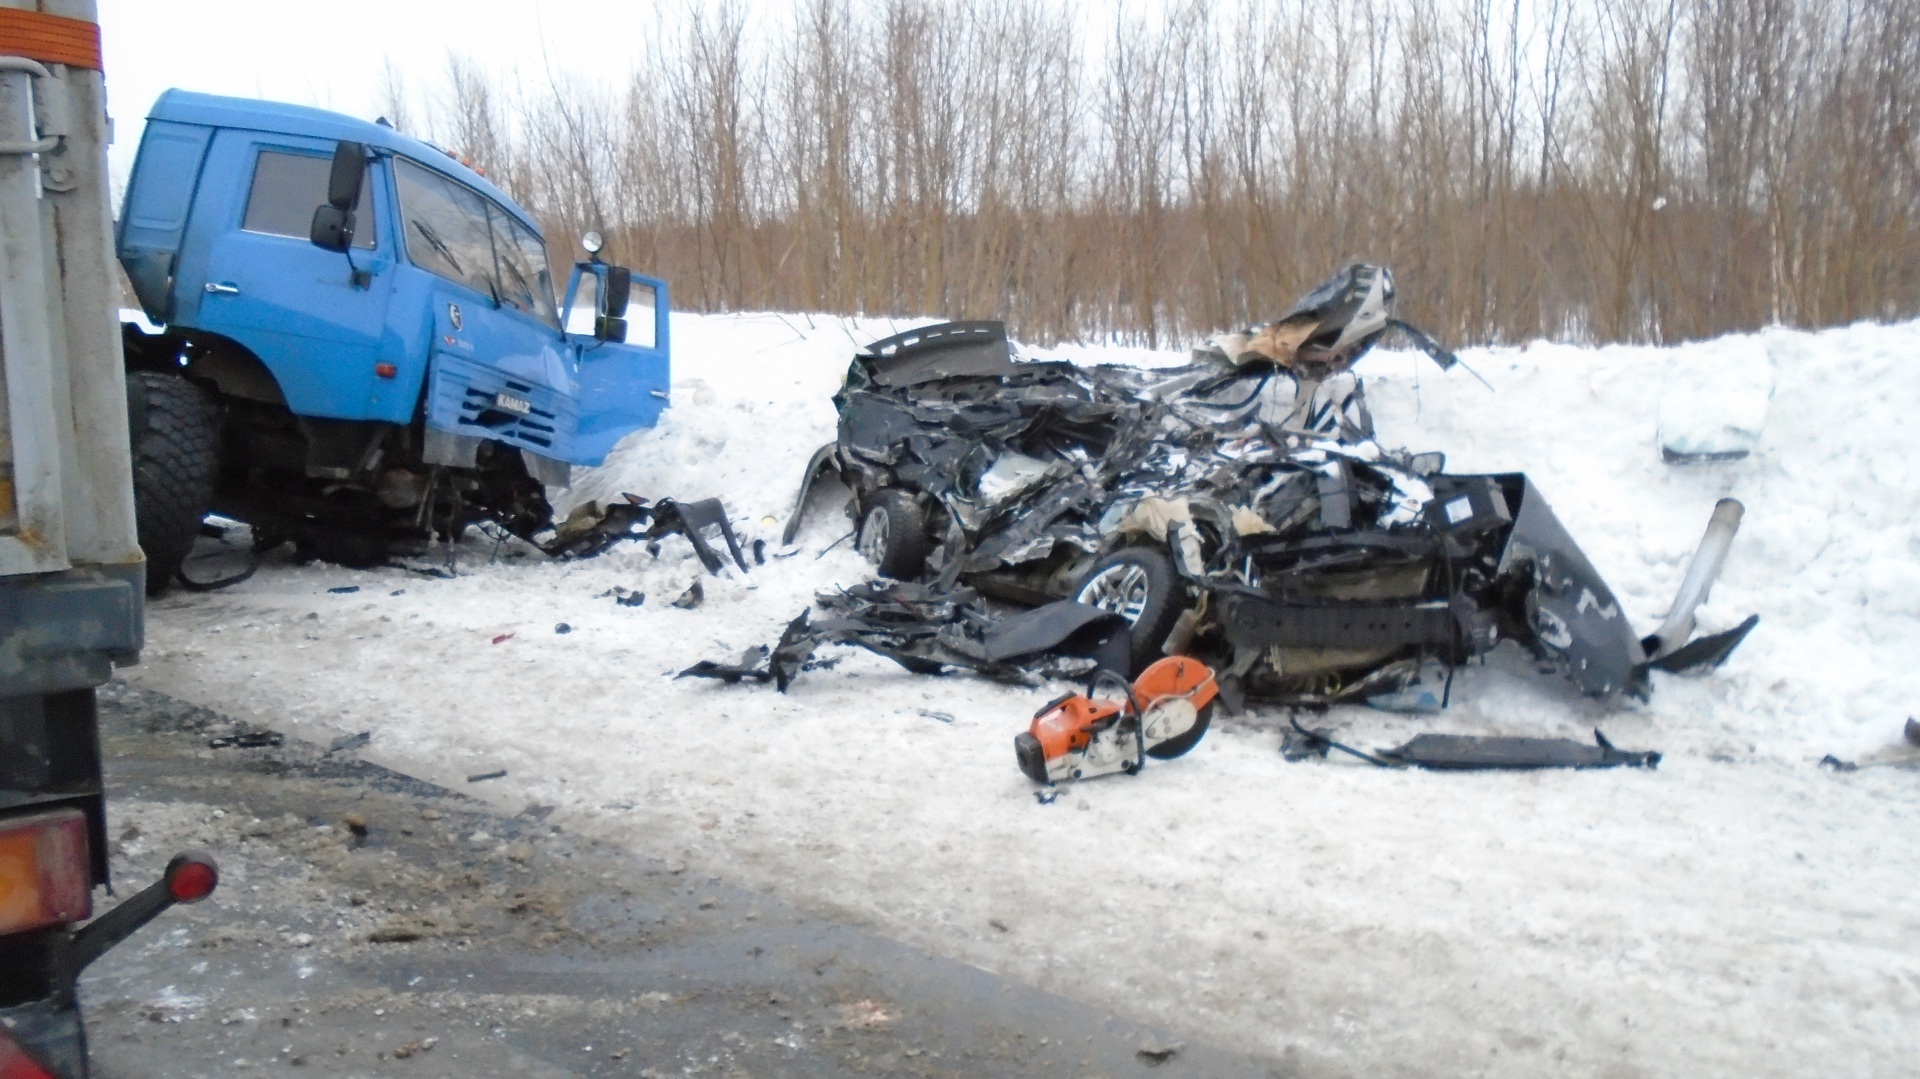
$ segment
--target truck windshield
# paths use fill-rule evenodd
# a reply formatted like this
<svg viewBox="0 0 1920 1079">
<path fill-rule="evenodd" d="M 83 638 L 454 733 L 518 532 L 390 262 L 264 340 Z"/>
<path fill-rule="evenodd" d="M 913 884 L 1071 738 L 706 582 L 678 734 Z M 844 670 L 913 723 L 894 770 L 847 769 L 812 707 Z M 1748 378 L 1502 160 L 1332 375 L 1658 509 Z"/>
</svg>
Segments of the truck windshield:
<svg viewBox="0 0 1920 1079">
<path fill-rule="evenodd" d="M 557 329 L 559 325 L 551 277 L 544 243 L 531 231 L 496 205 L 492 208 L 499 264 L 503 279 L 502 300 L 538 318 Z"/>
<path fill-rule="evenodd" d="M 544 244 L 507 212 L 474 190 L 405 159 L 395 159 L 408 260 L 423 269 L 483 292 L 558 329 L 559 324 Z"/>
</svg>

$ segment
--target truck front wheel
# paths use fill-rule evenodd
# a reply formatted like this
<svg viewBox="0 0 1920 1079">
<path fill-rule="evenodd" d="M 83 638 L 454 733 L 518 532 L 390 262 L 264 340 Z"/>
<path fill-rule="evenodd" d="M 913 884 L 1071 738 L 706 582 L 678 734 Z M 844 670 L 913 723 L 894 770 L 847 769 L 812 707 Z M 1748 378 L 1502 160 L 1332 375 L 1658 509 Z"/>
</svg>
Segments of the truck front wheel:
<svg viewBox="0 0 1920 1079">
<path fill-rule="evenodd" d="M 182 377 L 136 370 L 128 373 L 137 536 L 147 561 L 147 592 L 158 595 L 172 582 L 193 545 L 212 502 L 218 459 L 220 419 L 219 405 L 209 393 Z"/>
</svg>

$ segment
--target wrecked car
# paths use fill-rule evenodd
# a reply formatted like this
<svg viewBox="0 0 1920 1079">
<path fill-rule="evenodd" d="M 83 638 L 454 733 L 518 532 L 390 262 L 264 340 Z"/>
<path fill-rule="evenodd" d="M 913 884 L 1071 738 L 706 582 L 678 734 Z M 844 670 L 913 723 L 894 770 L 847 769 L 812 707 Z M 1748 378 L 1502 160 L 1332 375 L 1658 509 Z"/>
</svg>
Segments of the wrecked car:
<svg viewBox="0 0 1920 1079">
<path fill-rule="evenodd" d="M 1314 290 L 1272 323 L 1213 339 L 1182 367 L 1085 366 L 1020 356 L 999 322 L 952 322 L 877 340 L 855 355 L 838 394 L 838 436 L 811 459 L 784 536 L 791 543 L 811 502 L 836 479 L 848 489 L 858 549 L 887 577 L 1028 607 L 1064 598 L 1117 614 L 1131 625 L 1131 674 L 1166 654 L 1196 655 L 1218 672 L 1222 701 L 1318 705 L 1354 699 L 1393 702 L 1426 677 L 1429 702 L 1434 680 L 1503 641 L 1514 641 L 1596 698 L 1648 692 L 1648 672 L 1717 666 L 1757 622 L 1692 641 L 1692 614 L 1712 584 L 1739 521 L 1738 502 L 1722 504 L 1661 630 L 1643 637 L 1532 482 L 1522 474 L 1447 474 L 1442 454 L 1394 452 L 1378 445 L 1353 363 L 1390 332 L 1402 333 L 1444 368 L 1459 360 L 1429 336 L 1393 317 L 1394 283 L 1387 269 L 1357 263 Z"/>
</svg>

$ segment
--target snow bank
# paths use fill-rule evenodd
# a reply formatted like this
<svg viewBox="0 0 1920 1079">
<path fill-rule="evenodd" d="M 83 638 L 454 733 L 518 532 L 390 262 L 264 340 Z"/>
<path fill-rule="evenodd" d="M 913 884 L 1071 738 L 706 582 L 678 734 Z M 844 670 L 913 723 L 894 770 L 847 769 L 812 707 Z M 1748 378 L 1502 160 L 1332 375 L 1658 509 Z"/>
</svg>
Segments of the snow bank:
<svg viewBox="0 0 1920 1079">
<path fill-rule="evenodd" d="M 841 514 L 819 507 L 796 553 L 741 578 L 707 579 L 705 606 L 687 612 L 666 606 L 699 572 L 683 540 L 570 565 L 503 556 L 469 542 L 458 580 L 276 564 L 229 592 L 165 598 L 151 608 L 147 656 L 129 680 L 318 740 L 370 728 L 377 761 L 518 807 L 532 800 L 562 807 L 551 819 L 863 921 L 911 942 L 1107 1007 L 1269 1053 L 1308 1074 L 1892 1074 L 1920 1054 L 1920 925 L 1910 895 L 1920 871 L 1915 774 L 1888 768 L 1833 775 L 1813 761 L 1885 751 L 1920 696 L 1920 553 L 1910 427 L 1920 408 L 1920 324 L 1764 334 L 1675 349 L 1536 346 L 1464 353 L 1495 390 L 1408 353 L 1375 353 L 1361 363 L 1384 443 L 1447 451 L 1452 471 L 1528 471 L 1643 629 L 1661 617 L 1716 499 L 1731 493 L 1749 512 L 1700 629 L 1713 632 L 1757 611 L 1763 622 L 1722 670 L 1691 680 L 1657 675 L 1651 703 L 1600 706 L 1508 651 L 1460 676 L 1447 714 L 1417 719 L 1343 707 L 1323 718 L 1359 745 L 1391 745 L 1420 730 L 1580 736 L 1598 724 L 1621 746 L 1668 752 L 1659 771 L 1520 775 L 1396 774 L 1338 762 L 1287 765 L 1278 756 L 1278 713 L 1221 723 L 1189 758 L 1077 787 L 1042 807 L 1014 766 L 1011 739 L 1044 696 L 962 677 L 918 678 L 864 652 L 803 678 L 790 693 L 670 678 L 681 667 L 770 641 L 817 589 L 864 577 Z M 575 487 L 575 498 L 722 496 L 745 533 L 775 538 L 808 455 L 833 435 L 832 395 L 854 346 L 910 325 L 790 315 L 675 316 L 674 407 Z M 1658 449 L 1664 387 L 1696 377 L 1713 355 L 1764 349 L 1775 385 L 1754 455 L 1733 464 L 1667 466 Z M 596 596 L 617 584 L 649 594 L 638 610 Z M 499 768 L 508 778 L 469 789 L 462 777 Z M 1076 360 L 1113 360 L 1118 351 L 1083 347 Z"/>
</svg>

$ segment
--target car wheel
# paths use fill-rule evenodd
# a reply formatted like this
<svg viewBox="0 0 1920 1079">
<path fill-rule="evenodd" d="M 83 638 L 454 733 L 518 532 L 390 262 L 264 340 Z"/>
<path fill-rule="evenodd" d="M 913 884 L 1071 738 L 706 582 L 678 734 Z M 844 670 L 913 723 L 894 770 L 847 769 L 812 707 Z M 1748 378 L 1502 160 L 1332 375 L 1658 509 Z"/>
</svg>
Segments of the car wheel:
<svg viewBox="0 0 1920 1079">
<path fill-rule="evenodd" d="M 1167 554 L 1150 547 L 1133 547 L 1119 550 L 1099 560 L 1083 574 L 1072 592 L 1075 601 L 1120 615 L 1133 627 L 1130 678 L 1163 655 L 1162 647 L 1185 608 L 1185 597 Z"/>
<path fill-rule="evenodd" d="M 174 375 L 141 371 L 128 373 L 137 538 L 147 561 L 147 594 L 162 593 L 172 582 L 200 533 L 201 523 L 211 506 L 218 463 L 220 417 L 219 404 L 203 388 Z"/>
<path fill-rule="evenodd" d="M 875 565 L 881 576 L 903 581 L 918 579 L 923 569 L 929 551 L 924 512 L 908 493 L 894 489 L 883 489 L 874 496 L 862 518 L 856 547 L 866 559 Z"/>
</svg>

